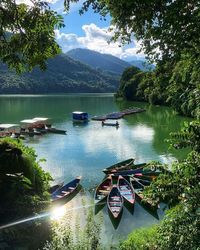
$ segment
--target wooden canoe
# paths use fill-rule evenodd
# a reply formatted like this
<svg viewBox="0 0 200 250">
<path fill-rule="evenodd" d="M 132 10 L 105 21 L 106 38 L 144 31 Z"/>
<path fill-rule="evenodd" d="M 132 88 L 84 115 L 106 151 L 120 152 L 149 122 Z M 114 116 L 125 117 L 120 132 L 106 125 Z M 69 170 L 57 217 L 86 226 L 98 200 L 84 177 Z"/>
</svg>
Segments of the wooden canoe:
<svg viewBox="0 0 200 250">
<path fill-rule="evenodd" d="M 130 175 L 141 176 L 139 175 L 147 176 L 151 176 L 152 178 L 157 176 L 161 174 L 162 172 L 158 170 L 154 171 L 151 170 L 146 168 L 146 165 L 145 162 L 143 166 L 142 167 L 140 163 L 140 167 L 137 168 L 137 165 L 134 166 L 133 164 L 132 169 L 120 170 L 121 171 L 111 172 L 115 175 L 129 176 Z"/>
<path fill-rule="evenodd" d="M 131 158 L 129 159 L 128 159 L 124 161 L 122 161 L 111 166 L 104 169 L 103 171 L 106 175 L 107 174 L 118 171 L 124 169 L 130 169 L 134 162 L 134 160 L 135 159 Z"/>
<path fill-rule="evenodd" d="M 81 177 L 82 176 L 79 176 L 75 178 L 75 179 L 63 186 L 62 187 L 51 194 L 51 198 L 52 202 L 54 202 L 62 200 L 68 197 L 77 190 L 78 187 L 80 183 Z"/>
<path fill-rule="evenodd" d="M 96 188 L 94 198 L 96 204 L 99 203 L 103 202 L 109 193 L 111 189 L 112 185 L 112 179 L 110 175 L 109 176 L 105 178 L 101 184 Z"/>
<path fill-rule="evenodd" d="M 59 183 L 50 187 L 49 190 L 50 195 L 51 194 L 61 188 L 64 184 L 64 182 L 60 182 L 62 183 Z"/>
<path fill-rule="evenodd" d="M 143 205 L 144 205 L 152 209 L 157 209 L 157 206 L 154 206 L 150 200 L 146 201 L 145 199 L 145 201 L 143 200 L 144 198 L 143 192 L 145 187 L 147 186 L 142 183 L 141 183 L 139 179 L 132 177 L 134 178 L 130 178 L 130 182 L 135 192 L 136 196 L 137 199 L 143 203 Z"/>
<path fill-rule="evenodd" d="M 111 190 L 107 198 L 107 202 L 108 208 L 115 220 L 116 219 L 117 219 L 122 212 L 123 206 L 124 201 L 122 196 L 117 186 L 115 185 L 113 185 Z"/>
<path fill-rule="evenodd" d="M 120 167 L 114 168 L 110 170 L 108 170 L 105 172 L 103 172 L 107 174 L 122 175 L 129 175 L 129 173 L 131 174 L 139 172 L 140 174 L 141 172 L 146 165 L 146 163 L 135 164 L 130 162 L 130 164 L 123 165 Z"/>
<path fill-rule="evenodd" d="M 119 123 L 110 123 L 102 121 L 102 126 L 110 126 L 119 127 Z"/>
<path fill-rule="evenodd" d="M 65 130 L 57 129 L 53 127 L 47 128 L 49 127 L 46 127 L 46 131 L 50 133 L 61 134 L 66 134 L 67 131 Z"/>
<path fill-rule="evenodd" d="M 135 193 L 133 187 L 131 185 L 124 177 L 120 176 L 119 175 L 118 182 L 118 187 L 120 192 L 123 197 L 128 203 L 133 204 L 135 203 Z"/>
</svg>

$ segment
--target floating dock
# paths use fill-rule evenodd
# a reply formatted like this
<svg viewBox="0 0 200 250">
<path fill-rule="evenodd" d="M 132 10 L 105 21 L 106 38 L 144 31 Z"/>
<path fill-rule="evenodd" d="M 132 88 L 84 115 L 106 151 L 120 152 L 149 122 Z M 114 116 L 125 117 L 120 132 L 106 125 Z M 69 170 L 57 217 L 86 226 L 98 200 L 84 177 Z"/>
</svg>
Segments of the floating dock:
<svg viewBox="0 0 200 250">
<path fill-rule="evenodd" d="M 145 111 L 145 109 L 140 109 L 142 108 L 133 107 L 135 108 L 130 108 L 122 111 L 110 113 L 106 115 L 99 116 L 95 116 L 90 119 L 98 121 L 104 121 L 108 119 L 120 119 L 127 115 L 135 114 L 136 113 L 140 113 Z"/>
</svg>

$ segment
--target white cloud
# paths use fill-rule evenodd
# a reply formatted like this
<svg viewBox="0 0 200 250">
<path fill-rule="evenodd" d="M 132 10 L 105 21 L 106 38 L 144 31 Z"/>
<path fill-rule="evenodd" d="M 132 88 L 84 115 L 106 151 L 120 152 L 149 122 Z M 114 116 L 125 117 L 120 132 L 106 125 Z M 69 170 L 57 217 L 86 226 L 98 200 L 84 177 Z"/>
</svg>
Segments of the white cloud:
<svg viewBox="0 0 200 250">
<path fill-rule="evenodd" d="M 33 4 L 31 0 L 16 0 L 17 5 L 18 4 L 22 4 L 22 3 L 27 5 L 32 6 Z M 59 1 L 61 0 L 45 0 L 45 2 L 49 3 L 54 4 Z"/>
<path fill-rule="evenodd" d="M 109 42 L 112 37 L 114 33 L 114 31 L 110 31 L 108 27 L 101 28 L 96 25 L 92 23 L 91 24 L 85 25 L 82 26 L 82 30 L 84 31 L 85 35 L 83 36 L 79 36 L 75 34 L 71 33 L 63 33 L 58 30 L 55 30 L 55 33 L 57 41 L 61 47 L 64 53 L 72 49 L 79 48 L 85 48 L 97 51 L 97 52 L 111 54 L 120 58 L 129 60 L 132 58 L 144 58 L 144 54 L 143 53 L 137 54 L 137 52 L 141 47 L 140 42 L 137 42 L 135 39 L 130 46 L 121 46 L 120 42 L 118 41 L 114 43 L 115 42 Z"/>
</svg>

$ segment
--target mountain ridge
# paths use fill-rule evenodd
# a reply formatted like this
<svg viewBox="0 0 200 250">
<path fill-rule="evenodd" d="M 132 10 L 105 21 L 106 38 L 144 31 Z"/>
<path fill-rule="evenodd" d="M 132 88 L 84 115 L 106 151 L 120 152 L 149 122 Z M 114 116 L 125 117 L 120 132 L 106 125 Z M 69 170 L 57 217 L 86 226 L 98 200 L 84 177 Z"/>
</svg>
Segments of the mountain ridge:
<svg viewBox="0 0 200 250">
<path fill-rule="evenodd" d="M 36 68 L 30 73 L 25 73 L 21 75 L 18 75 L 13 71 L 7 69 L 6 65 L 0 63 L 0 94 L 16 94 L 25 93 L 29 94 L 44 93 L 61 93 L 102 92 L 115 92 L 119 85 L 119 78 L 115 76 L 110 76 L 96 70 L 80 62 L 76 61 L 64 54 L 60 54 L 54 58 L 47 61 L 47 70 L 43 72 Z"/>
<path fill-rule="evenodd" d="M 126 68 L 131 66 L 131 64 L 112 55 L 108 54 L 99 53 L 99 52 L 87 49 L 79 48 L 75 49 L 73 49 L 67 52 L 66 54 L 75 60 L 79 61 L 99 70 L 99 69 L 109 74 L 114 74 L 121 75 L 125 69 Z"/>
</svg>

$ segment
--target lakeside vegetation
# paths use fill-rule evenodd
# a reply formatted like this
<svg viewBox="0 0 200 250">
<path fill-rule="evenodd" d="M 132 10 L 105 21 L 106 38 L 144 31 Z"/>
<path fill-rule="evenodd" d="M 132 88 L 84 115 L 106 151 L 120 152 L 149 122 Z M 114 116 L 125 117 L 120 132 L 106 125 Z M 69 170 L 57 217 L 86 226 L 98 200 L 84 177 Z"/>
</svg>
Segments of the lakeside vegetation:
<svg viewBox="0 0 200 250">
<path fill-rule="evenodd" d="M 150 59 L 157 64 L 156 69 L 151 72 L 141 72 L 136 68 L 131 68 L 123 73 L 120 89 L 117 95 L 132 100 L 148 101 L 153 104 L 166 104 L 172 107 L 181 114 L 194 117 L 199 120 L 187 124 L 180 133 L 172 134 L 173 139 L 172 143 L 175 148 L 190 147 L 191 151 L 183 161 L 175 162 L 171 174 L 162 174 L 146 190 L 145 198 L 157 203 L 164 201 L 169 205 L 169 209 L 161 223 L 148 229 L 142 229 L 132 233 L 127 240 L 121 243 L 119 249 L 156 249 L 160 250 L 199 249 L 200 215 L 198 200 L 200 193 L 199 177 L 200 171 L 200 91 L 198 66 L 200 61 L 199 50 L 199 9 L 197 1 L 190 2 L 186 1 L 168 1 L 160 3 L 160 1 L 120 1 L 88 0 L 84 7 L 86 11 L 91 3 L 94 9 L 104 15 L 109 12 L 117 29 L 115 39 L 122 38 L 123 41 L 130 41 L 132 32 L 136 35 L 137 39 L 142 39 L 143 48 Z M 0 148 L 1 152 L 0 165 L 2 171 L 0 176 L 1 194 L 1 219 L 8 212 L 7 208 L 13 208 L 17 212 L 12 214 L 14 218 L 41 211 L 48 206 L 49 195 L 47 191 L 51 177 L 42 170 L 36 160 L 36 156 L 33 150 L 23 146 L 20 142 L 16 142 L 6 139 L 1 142 Z M 27 22 L 25 27 L 23 22 L 27 9 L 21 5 L 19 10 L 21 14 L 18 25 L 22 24 L 22 28 L 27 31 L 25 35 L 17 34 L 18 26 L 12 26 L 7 18 L 1 27 L 1 31 L 9 27 L 15 34 L 8 42 L 5 38 L 0 56 L 10 67 L 15 67 L 20 73 L 27 64 L 29 69 L 38 64 L 45 69 L 45 60 L 59 51 L 53 36 L 53 27 L 57 25 L 62 26 L 62 20 L 43 6 L 44 16 L 36 15 L 35 20 L 37 21 L 33 29 L 26 15 Z M 92 249 L 102 248 L 96 240 L 99 232 L 95 227 L 94 235 L 95 241 L 91 240 L 90 230 L 86 229 L 86 233 L 77 248 L 86 244 Z M 63 244 L 68 247 L 72 242 L 66 234 L 63 239 L 55 236 L 51 243 L 49 243 L 50 249 L 62 249 Z M 43 36 L 39 41 L 34 39 L 36 33 L 40 34 L 41 30 Z M 15 14 L 11 8 L 9 14 L 16 20 Z M 40 24 L 45 22 L 45 27 L 41 28 Z M 46 38 L 50 43 L 42 43 Z M 94 220 L 90 220 L 93 226 Z M 42 7 L 37 5 L 37 9 Z M 11 50 L 6 49 L 11 46 Z"/>
<path fill-rule="evenodd" d="M 9 138 L 0 139 L 0 207 L 1 207 L 0 211 L 1 225 L 3 221 L 9 214 L 9 219 L 15 219 L 26 216 L 32 215 L 33 213 L 37 213 L 45 209 L 49 203 L 50 197 L 48 191 L 49 187 L 49 183 L 52 179 L 49 173 L 47 173 L 40 167 L 39 163 L 36 159 L 36 155 L 35 151 L 31 148 L 25 145 L 20 141 Z"/>
<path fill-rule="evenodd" d="M 36 216 L 41 213 L 48 210 L 50 206 L 50 196 L 48 190 L 50 186 L 49 182 L 52 180 L 52 177 L 40 167 L 40 161 L 36 161 L 36 152 L 31 148 L 24 145 L 21 141 L 8 138 L 1 138 L 0 141 L 0 226 L 10 223 L 22 220 Z M 38 222 L 33 221 L 27 224 L 25 229 L 23 223 L 15 227 L 1 229 L 0 234 L 3 243 L 5 242 L 9 247 L 13 248 L 17 246 L 28 247 L 35 246 L 31 249 L 38 249 L 45 240 L 49 237 L 51 233 L 48 221 Z"/>
</svg>

